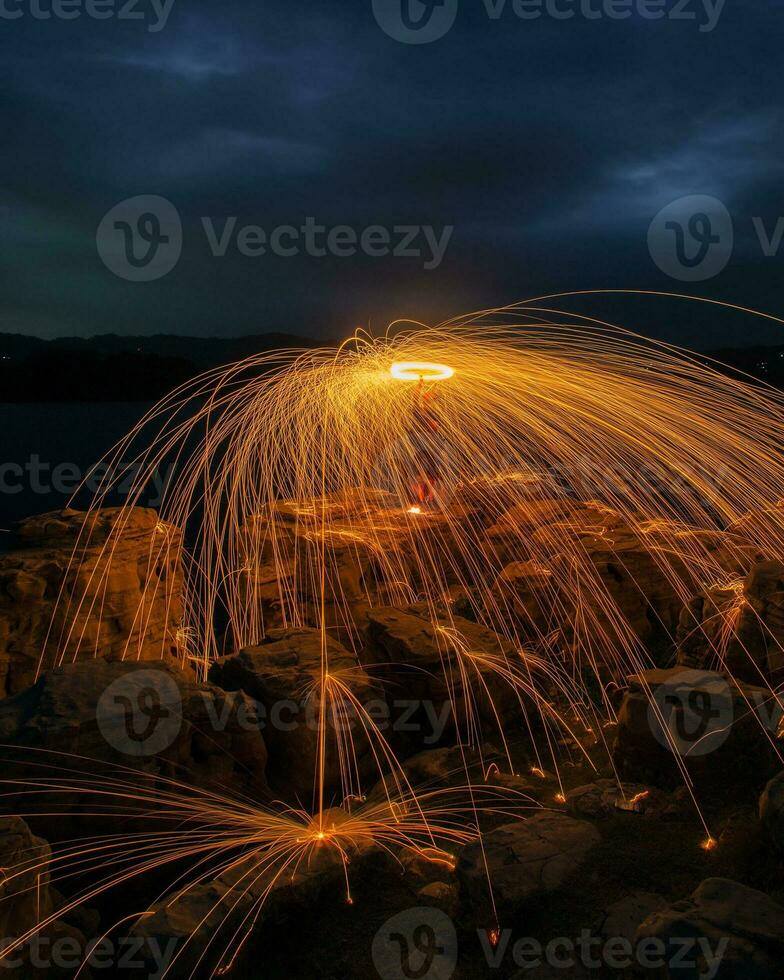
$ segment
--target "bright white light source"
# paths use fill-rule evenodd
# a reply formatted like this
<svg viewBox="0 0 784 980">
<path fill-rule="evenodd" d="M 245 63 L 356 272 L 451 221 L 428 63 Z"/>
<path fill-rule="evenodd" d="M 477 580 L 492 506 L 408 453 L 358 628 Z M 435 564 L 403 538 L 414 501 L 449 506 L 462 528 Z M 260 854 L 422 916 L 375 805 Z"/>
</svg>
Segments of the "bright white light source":
<svg viewBox="0 0 784 980">
<path fill-rule="evenodd" d="M 437 363 L 413 362 L 396 362 L 390 367 L 390 372 L 395 379 L 407 381 L 435 381 L 446 380 L 454 375 L 454 369 L 446 365 Z"/>
</svg>

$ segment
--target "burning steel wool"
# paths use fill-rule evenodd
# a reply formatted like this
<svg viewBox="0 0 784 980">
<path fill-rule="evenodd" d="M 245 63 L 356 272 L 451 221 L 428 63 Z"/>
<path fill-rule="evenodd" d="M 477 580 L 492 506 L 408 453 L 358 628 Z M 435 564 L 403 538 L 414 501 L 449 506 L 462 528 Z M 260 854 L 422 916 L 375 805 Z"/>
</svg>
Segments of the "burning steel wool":
<svg viewBox="0 0 784 980">
<path fill-rule="evenodd" d="M 54 856 L 54 874 L 101 867 L 90 895 L 99 894 L 118 875 L 140 875 L 168 864 L 192 864 L 176 887 L 190 890 L 219 875 L 232 877 L 232 888 L 209 909 L 234 920 L 215 970 L 226 973 L 275 885 L 328 856 L 348 871 L 353 856 L 367 846 L 453 865 L 453 848 L 481 838 L 481 814 L 530 808 L 535 802 L 502 780 L 515 774 L 510 741 L 525 736 L 531 747 L 531 773 L 554 773 L 556 802 L 564 803 L 562 744 L 602 743 L 617 720 L 616 690 L 655 665 L 646 631 L 673 632 L 674 626 L 648 615 L 643 584 L 637 618 L 619 600 L 612 576 L 636 579 L 626 560 L 631 544 L 644 551 L 663 588 L 686 608 L 694 595 L 714 595 L 709 627 L 695 615 L 690 628 L 708 639 L 715 665 L 723 667 L 745 602 L 741 582 L 760 555 L 784 556 L 784 449 L 781 443 L 784 403 L 780 394 L 727 376 L 682 352 L 605 324 L 529 304 L 461 319 L 436 328 L 401 325 L 379 339 L 360 332 L 336 349 L 279 351 L 210 372 L 165 398 L 114 452 L 113 459 L 137 458 L 139 474 L 128 503 L 102 543 L 108 562 L 123 533 L 123 516 L 142 500 L 150 475 L 168 459 L 177 465 L 159 512 L 161 554 L 170 546 L 167 528 L 184 537 L 184 612 L 176 644 L 183 662 L 205 677 L 220 655 L 262 645 L 293 629 L 317 630 L 321 651 L 306 694 L 318 708 L 311 797 L 296 809 L 243 803 L 171 782 L 161 789 L 130 789 L 123 778 L 79 784 L 78 791 L 126 812 L 154 811 L 158 831 L 127 841 L 117 857 L 117 840 L 76 845 Z M 359 691 L 369 674 L 383 675 L 384 658 L 367 659 L 364 639 L 390 609 L 425 623 L 429 660 L 404 667 L 438 672 L 462 757 L 495 739 L 502 746 L 492 782 L 468 775 L 448 791 L 417 788 Z M 60 598 L 71 612 L 48 637 L 40 669 L 60 663 L 90 600 L 76 588 Z M 38 787 L 75 790 L 69 778 L 42 774 Z M 395 660 L 395 620 L 387 613 L 385 659 Z M 350 652 L 350 662 L 334 660 L 333 640 Z M 640 808 L 648 791 L 639 791 L 626 809 Z M 113 489 L 106 486 L 93 505 L 100 508 Z M 705 823 L 706 847 L 716 845 Z"/>
</svg>

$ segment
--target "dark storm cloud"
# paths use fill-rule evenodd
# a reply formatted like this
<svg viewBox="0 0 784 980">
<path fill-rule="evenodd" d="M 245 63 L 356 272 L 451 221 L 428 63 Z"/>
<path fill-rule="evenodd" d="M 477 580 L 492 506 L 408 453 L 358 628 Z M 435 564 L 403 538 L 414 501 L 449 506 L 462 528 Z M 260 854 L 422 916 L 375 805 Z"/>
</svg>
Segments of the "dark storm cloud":
<svg viewBox="0 0 784 980">
<path fill-rule="evenodd" d="M 772 227 L 784 202 L 779 191 L 784 147 L 778 74 L 782 14 L 776 2 L 728 0 L 714 31 L 703 33 L 691 22 L 628 20 L 519 21 L 508 13 L 491 21 L 481 0 L 463 0 L 454 29 L 434 44 L 411 46 L 393 41 L 377 27 L 369 0 L 349 5 L 320 2 L 208 3 L 177 0 L 164 29 L 151 34 L 141 22 L 0 20 L 4 138 L 0 151 L 0 267 L 2 328 L 50 335 L 99 331 L 229 333 L 274 329 L 331 334 L 401 314 L 429 318 L 520 299 L 542 291 L 597 286 L 638 286 L 685 291 L 655 268 L 645 244 L 649 222 L 662 206 L 686 194 L 709 194 L 722 199 L 738 221 L 739 254 L 716 279 L 687 289 L 755 304 L 757 294 L 769 298 L 784 257 L 764 259 L 748 231 L 752 215 L 764 215 Z M 200 219 L 298 227 L 309 214 L 325 225 L 454 225 L 445 259 L 435 271 L 410 258 L 241 256 L 232 247 L 222 260 L 211 256 Z M 140 194 L 162 195 L 176 204 L 184 225 L 184 255 L 172 273 L 157 282 L 133 283 L 114 277 L 98 258 L 94 237 L 102 216 L 119 201 Z M 672 324 L 666 323 L 666 336 L 704 347 L 732 338 Z"/>
</svg>

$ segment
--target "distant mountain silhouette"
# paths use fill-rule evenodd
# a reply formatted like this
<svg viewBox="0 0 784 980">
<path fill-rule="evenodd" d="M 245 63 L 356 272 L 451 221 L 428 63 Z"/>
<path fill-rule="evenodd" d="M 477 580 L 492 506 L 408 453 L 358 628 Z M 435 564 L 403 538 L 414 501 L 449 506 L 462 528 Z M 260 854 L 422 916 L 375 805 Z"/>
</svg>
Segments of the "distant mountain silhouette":
<svg viewBox="0 0 784 980">
<path fill-rule="evenodd" d="M 0 402 L 69 402 L 154 401 L 203 371 L 260 353 L 285 348 L 312 348 L 324 343 L 305 337 L 279 333 L 230 338 L 206 338 L 175 335 L 127 336 L 108 334 L 85 338 L 60 338 L 48 340 L 26 335 L 0 333 Z M 697 355 L 699 359 L 712 358 L 727 366 L 728 374 L 749 375 L 784 390 L 784 345 L 774 346 L 724 349 Z"/>
<path fill-rule="evenodd" d="M 51 340 L 16 334 L 0 334 L 0 402 L 153 401 L 205 370 L 242 359 L 258 353 L 286 348 L 311 348 L 319 345 L 314 339 L 279 333 L 261 335 L 232 338 L 203 338 L 172 335 L 137 336 L 101 335 L 89 338 L 59 338 Z"/>
</svg>

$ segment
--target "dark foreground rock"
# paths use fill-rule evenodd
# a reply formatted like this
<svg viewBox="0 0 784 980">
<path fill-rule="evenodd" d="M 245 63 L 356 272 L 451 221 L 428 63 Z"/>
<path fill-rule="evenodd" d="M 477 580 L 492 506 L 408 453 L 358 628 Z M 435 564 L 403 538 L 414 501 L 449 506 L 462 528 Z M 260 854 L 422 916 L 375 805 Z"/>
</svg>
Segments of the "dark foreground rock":
<svg viewBox="0 0 784 980">
<path fill-rule="evenodd" d="M 372 754 L 362 733 L 362 719 L 345 690 L 335 685 L 329 688 L 325 711 L 319 695 L 322 667 L 321 632 L 314 629 L 301 628 L 269 632 L 265 643 L 224 658 L 214 664 L 209 675 L 212 682 L 228 692 L 242 692 L 259 703 L 266 741 L 270 751 L 269 779 L 276 791 L 289 799 L 298 799 L 308 807 L 311 801 L 318 758 L 319 727 L 324 719 L 327 742 L 325 778 L 328 795 L 339 794 L 341 787 L 341 768 L 337 749 L 338 741 L 356 748 L 355 764 L 348 767 L 355 779 L 357 769 L 362 776 L 373 778 L 377 772 Z M 365 671 L 350 652 L 329 636 L 326 642 L 329 672 L 366 710 L 375 711 L 376 706 L 385 704 Z"/>
<path fill-rule="evenodd" d="M 690 898 L 675 903 L 651 916 L 642 923 L 636 937 L 638 944 L 647 939 L 662 940 L 666 948 L 665 959 L 668 965 L 660 975 L 669 978 L 695 978 L 700 975 L 709 975 L 715 980 L 780 980 L 784 961 L 784 908 L 763 893 L 731 880 L 712 877 L 701 883 Z"/>
<path fill-rule="evenodd" d="M 542 811 L 527 819 L 502 825 L 485 836 L 483 842 L 472 844 L 464 849 L 458 862 L 457 871 L 463 893 L 472 905 L 480 924 L 494 926 L 489 905 L 488 871 L 499 916 L 520 911 L 537 894 L 555 891 L 577 872 L 591 849 L 600 842 L 599 832 L 588 822 L 576 820 L 560 812 Z"/>
<path fill-rule="evenodd" d="M 0 973 L 9 980 L 37 980 L 44 977 L 58 979 L 74 975 L 83 958 L 86 945 L 85 937 L 77 928 L 57 917 L 58 897 L 50 885 L 51 849 L 46 841 L 34 835 L 25 821 L 15 817 L 0 817 L 0 951 L 9 950 L 0 961 Z M 14 940 L 21 940 L 20 946 L 10 948 Z M 90 977 L 90 972 L 83 972 L 81 976 Z"/>
<path fill-rule="evenodd" d="M 286 948 L 296 950 L 299 936 L 312 928 L 312 921 L 333 903 L 346 905 L 348 895 L 343 858 L 337 849 L 326 844 L 312 847 L 297 864 L 281 875 L 279 864 L 267 869 L 260 855 L 254 854 L 250 845 L 245 860 L 238 857 L 234 867 L 215 878 L 202 881 L 163 898 L 132 926 L 129 934 L 142 942 L 142 954 L 147 960 L 144 968 L 130 973 L 134 980 L 146 980 L 156 965 L 154 956 L 163 950 L 172 963 L 172 976 L 206 978 L 227 973 L 238 980 L 255 980 L 260 974 L 258 965 L 270 957 L 264 952 L 269 942 L 282 943 L 280 930 L 284 930 Z M 399 874 L 396 864 L 366 838 L 345 846 L 353 887 L 364 881 L 375 881 L 377 888 L 385 875 Z"/>
<path fill-rule="evenodd" d="M 172 665 L 95 661 L 59 667 L 44 673 L 34 686 L 0 702 L 0 739 L 6 764 L 1 779 L 3 792 L 26 789 L 16 781 L 57 780 L 61 788 L 42 799 L 28 788 L 24 797 L 9 797 L 6 807 L 48 810 L 63 816 L 36 816 L 36 828 L 44 823 L 48 839 L 60 838 L 73 815 L 94 810 L 98 798 L 69 789 L 71 779 L 87 780 L 86 787 L 101 786 L 106 778 L 121 779 L 128 787 L 128 806 L 132 806 L 133 785 L 155 786 L 159 780 L 178 779 L 189 786 L 258 794 L 266 792 L 265 771 L 267 754 L 253 701 L 241 693 L 229 694 L 212 685 L 202 684 Z"/>
<path fill-rule="evenodd" d="M 784 855 L 784 771 L 769 782 L 762 795 L 760 802 L 760 818 L 762 823 L 780 854 Z"/>
<path fill-rule="evenodd" d="M 667 905 L 667 901 L 660 894 L 643 891 L 636 891 L 612 904 L 606 911 L 600 927 L 600 933 L 605 940 L 612 940 L 618 938 L 631 942 L 635 939 L 638 929 L 644 921 Z"/>
<path fill-rule="evenodd" d="M 656 786 L 673 787 L 683 783 L 682 765 L 700 789 L 728 792 L 727 774 L 732 773 L 732 788 L 761 788 L 775 770 L 777 757 L 774 748 L 781 712 L 769 690 L 735 681 L 722 674 L 676 667 L 664 670 L 651 670 L 632 676 L 619 713 L 614 758 L 620 776 L 628 781 L 651 783 Z"/>
</svg>

